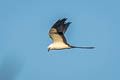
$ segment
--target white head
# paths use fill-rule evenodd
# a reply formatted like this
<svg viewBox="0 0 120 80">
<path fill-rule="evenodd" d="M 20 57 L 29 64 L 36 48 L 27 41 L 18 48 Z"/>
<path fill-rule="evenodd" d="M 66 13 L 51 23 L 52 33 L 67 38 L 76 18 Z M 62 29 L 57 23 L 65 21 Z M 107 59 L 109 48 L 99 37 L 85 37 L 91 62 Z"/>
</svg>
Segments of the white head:
<svg viewBox="0 0 120 80">
<path fill-rule="evenodd" d="M 53 44 L 50 44 L 48 47 L 48 53 L 49 51 L 49 50 L 53 50 L 54 48 Z"/>
</svg>

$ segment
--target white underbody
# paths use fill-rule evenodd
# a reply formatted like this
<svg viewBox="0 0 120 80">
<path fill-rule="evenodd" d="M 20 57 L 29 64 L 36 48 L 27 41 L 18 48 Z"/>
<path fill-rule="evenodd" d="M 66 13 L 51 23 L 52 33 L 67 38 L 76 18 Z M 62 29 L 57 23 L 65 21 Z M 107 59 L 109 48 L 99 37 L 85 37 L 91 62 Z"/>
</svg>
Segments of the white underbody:
<svg viewBox="0 0 120 80">
<path fill-rule="evenodd" d="M 58 49 L 65 49 L 72 48 L 70 46 L 62 42 L 55 42 L 57 43 L 53 43 L 48 46 L 48 48 L 57 50 Z"/>
</svg>

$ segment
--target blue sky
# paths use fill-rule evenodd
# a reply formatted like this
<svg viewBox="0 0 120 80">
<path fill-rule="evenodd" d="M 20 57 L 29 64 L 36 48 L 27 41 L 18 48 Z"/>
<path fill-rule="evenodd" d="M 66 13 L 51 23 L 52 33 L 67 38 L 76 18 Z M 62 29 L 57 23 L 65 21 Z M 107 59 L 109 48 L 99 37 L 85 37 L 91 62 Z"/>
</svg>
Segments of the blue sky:
<svg viewBox="0 0 120 80">
<path fill-rule="evenodd" d="M 119 33 L 120 27 L 120 10 L 119 0 L 62 0 L 58 0 L 60 1 L 52 0 L 14 0 L 2 0 L 0 3 L 0 80 L 119 80 L 120 68 L 120 63 L 119 65 L 120 57 L 120 52 L 119 43 L 120 39 L 119 37 L 120 31 Z M 67 22 L 68 21 L 72 22 L 65 36 L 66 36 L 68 41 L 71 45 L 82 46 L 93 46 L 97 48 L 90 50 L 74 49 L 55 51 L 50 51 L 48 54 L 47 47 L 52 41 L 48 35 L 49 30 L 54 23 L 59 19 L 64 17 L 68 18 Z"/>
</svg>

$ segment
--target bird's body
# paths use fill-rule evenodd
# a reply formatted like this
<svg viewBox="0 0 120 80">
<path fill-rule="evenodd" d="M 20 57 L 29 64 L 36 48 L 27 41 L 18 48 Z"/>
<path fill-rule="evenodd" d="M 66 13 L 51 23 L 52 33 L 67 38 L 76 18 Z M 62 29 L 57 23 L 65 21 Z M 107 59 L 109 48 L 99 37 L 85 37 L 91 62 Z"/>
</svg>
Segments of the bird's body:
<svg viewBox="0 0 120 80">
<path fill-rule="evenodd" d="M 67 18 L 63 18 L 63 19 L 57 21 L 52 27 L 49 32 L 49 35 L 50 37 L 53 41 L 53 43 L 48 46 L 48 51 L 51 50 L 59 50 L 64 49 L 77 48 L 90 49 L 95 48 L 93 47 L 78 47 L 72 46 L 68 44 L 66 39 L 64 35 L 68 27 L 71 23 L 72 22 L 66 22 L 68 23 L 64 22 L 68 19 Z"/>
<path fill-rule="evenodd" d="M 48 48 L 59 50 L 63 49 L 67 49 L 72 48 L 70 46 L 64 43 L 60 42 L 56 43 L 54 43 L 50 44 Z"/>
</svg>

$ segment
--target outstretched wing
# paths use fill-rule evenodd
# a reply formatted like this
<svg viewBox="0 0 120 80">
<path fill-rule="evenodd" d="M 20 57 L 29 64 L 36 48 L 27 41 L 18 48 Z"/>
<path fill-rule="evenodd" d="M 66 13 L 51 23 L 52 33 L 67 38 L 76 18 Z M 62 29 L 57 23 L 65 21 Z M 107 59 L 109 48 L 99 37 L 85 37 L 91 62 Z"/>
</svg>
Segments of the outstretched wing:
<svg viewBox="0 0 120 80">
<path fill-rule="evenodd" d="M 54 42 L 62 42 L 67 43 L 66 38 L 65 39 L 64 35 L 67 29 L 71 22 L 66 23 L 65 20 L 66 22 L 67 18 L 63 18 L 63 19 L 57 21 L 52 27 L 49 32 L 49 36 L 51 37 Z"/>
<path fill-rule="evenodd" d="M 72 22 L 66 22 L 68 23 L 64 22 L 68 19 L 66 18 L 62 18 L 64 19 L 59 20 L 54 24 L 52 28 L 58 29 L 57 30 L 57 32 L 62 32 L 64 34 L 66 31 L 68 27 L 71 23 Z"/>
</svg>

